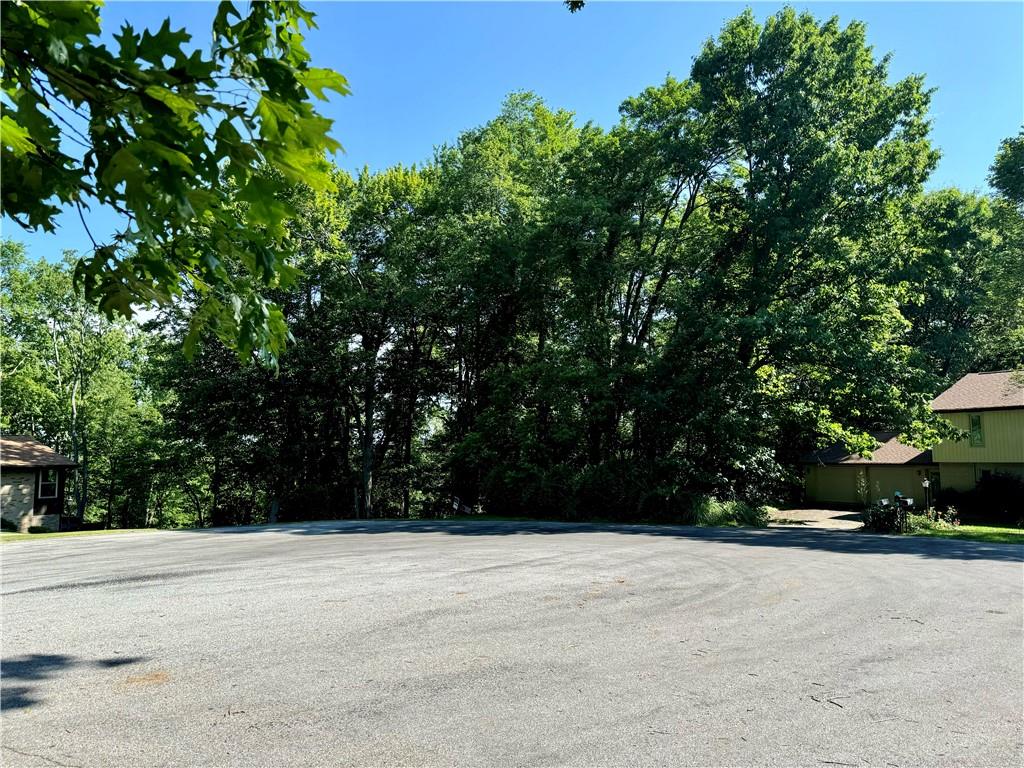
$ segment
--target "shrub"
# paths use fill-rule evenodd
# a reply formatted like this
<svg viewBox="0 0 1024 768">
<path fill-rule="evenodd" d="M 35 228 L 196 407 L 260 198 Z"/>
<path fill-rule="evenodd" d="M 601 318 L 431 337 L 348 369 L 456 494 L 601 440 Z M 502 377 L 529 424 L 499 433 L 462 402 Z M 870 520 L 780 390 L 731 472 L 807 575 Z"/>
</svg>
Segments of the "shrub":
<svg viewBox="0 0 1024 768">
<path fill-rule="evenodd" d="M 911 532 L 922 531 L 948 531 L 955 530 L 959 525 L 956 509 L 951 508 L 943 512 L 933 511 L 928 514 L 917 515 L 911 514 L 908 518 L 908 527 Z"/>
<path fill-rule="evenodd" d="M 942 523 L 952 527 L 959 526 L 960 523 L 958 509 L 954 506 L 950 505 L 945 510 L 934 510 L 934 521 L 938 523 Z"/>
<path fill-rule="evenodd" d="M 51 532 L 49 528 L 44 526 L 28 526 L 28 533 L 47 533 Z"/>
<path fill-rule="evenodd" d="M 976 514 L 987 516 L 997 521 L 1018 526 L 1024 514 L 1024 478 L 999 472 L 995 472 L 980 479 L 974 492 L 977 502 Z"/>
<path fill-rule="evenodd" d="M 720 501 L 710 496 L 699 496 L 694 498 L 691 516 L 694 524 L 700 526 L 740 526 L 767 527 L 770 516 L 767 507 L 761 506 L 754 506 L 738 500 L 726 501 Z"/>
<path fill-rule="evenodd" d="M 903 533 L 909 531 L 909 519 L 906 509 L 894 504 L 887 505 L 873 504 L 866 507 L 861 514 L 865 530 L 880 533 Z"/>
<path fill-rule="evenodd" d="M 4 518 L 0 518 L 0 530 L 8 532 L 18 532 L 18 525 L 11 521 Z"/>
<path fill-rule="evenodd" d="M 951 489 L 942 489 L 936 502 L 939 509 L 959 509 L 965 517 L 972 521 L 1021 526 L 1024 522 L 1024 478 L 1000 472 L 995 472 L 981 478 L 973 490 L 962 492 Z"/>
<path fill-rule="evenodd" d="M 771 517 L 769 507 L 762 505 L 754 506 L 741 501 L 728 502 L 731 506 L 731 514 L 738 525 L 757 527 L 767 527 Z"/>
</svg>

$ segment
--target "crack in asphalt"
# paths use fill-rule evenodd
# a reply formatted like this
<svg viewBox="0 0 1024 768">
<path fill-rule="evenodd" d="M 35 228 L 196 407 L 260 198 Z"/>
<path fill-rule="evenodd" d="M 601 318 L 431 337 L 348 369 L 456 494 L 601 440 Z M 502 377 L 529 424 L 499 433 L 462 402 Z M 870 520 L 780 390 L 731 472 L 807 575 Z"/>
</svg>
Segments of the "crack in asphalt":
<svg viewBox="0 0 1024 768">
<path fill-rule="evenodd" d="M 57 766 L 61 766 L 61 768 L 80 768 L 79 766 L 58 761 L 41 754 L 23 751 L 14 748 L 7 745 L 0 745 L 2 748 L 23 756 L 38 758 Z"/>
</svg>

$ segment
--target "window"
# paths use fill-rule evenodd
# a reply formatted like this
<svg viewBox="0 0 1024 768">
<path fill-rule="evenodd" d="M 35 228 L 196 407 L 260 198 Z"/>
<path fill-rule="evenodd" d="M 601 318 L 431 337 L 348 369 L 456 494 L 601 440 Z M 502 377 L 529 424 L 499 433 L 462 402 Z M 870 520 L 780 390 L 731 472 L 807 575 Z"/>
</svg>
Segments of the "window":
<svg viewBox="0 0 1024 768">
<path fill-rule="evenodd" d="M 970 446 L 975 447 L 982 447 L 984 444 L 981 414 L 970 414 Z"/>
<path fill-rule="evenodd" d="M 39 476 L 38 498 L 56 498 L 58 494 L 58 473 L 56 469 L 44 469 L 39 471 Z"/>
</svg>

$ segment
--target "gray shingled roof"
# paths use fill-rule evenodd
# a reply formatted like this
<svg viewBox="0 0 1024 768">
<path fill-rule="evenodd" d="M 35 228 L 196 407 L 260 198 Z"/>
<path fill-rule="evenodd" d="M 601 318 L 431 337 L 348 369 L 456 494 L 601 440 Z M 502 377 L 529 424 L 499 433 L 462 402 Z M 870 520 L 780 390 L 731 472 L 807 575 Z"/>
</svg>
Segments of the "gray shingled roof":
<svg viewBox="0 0 1024 768">
<path fill-rule="evenodd" d="M 871 434 L 880 445 L 872 454 L 872 458 L 867 459 L 857 454 L 850 454 L 844 445 L 839 443 L 822 450 L 811 452 L 802 458 L 803 463 L 834 465 L 838 464 L 893 465 L 917 465 L 933 463 L 931 451 L 914 448 L 901 443 L 896 438 L 896 433 L 878 432 Z"/>
<path fill-rule="evenodd" d="M 0 467 L 13 469 L 20 468 L 71 467 L 76 466 L 73 461 L 51 449 L 31 436 L 23 435 L 2 435 L 0 439 Z"/>
<path fill-rule="evenodd" d="M 932 409 L 937 412 L 1015 408 L 1024 408 L 1024 386 L 1014 379 L 1014 371 L 997 371 L 991 372 L 967 374 L 933 400 Z"/>
</svg>

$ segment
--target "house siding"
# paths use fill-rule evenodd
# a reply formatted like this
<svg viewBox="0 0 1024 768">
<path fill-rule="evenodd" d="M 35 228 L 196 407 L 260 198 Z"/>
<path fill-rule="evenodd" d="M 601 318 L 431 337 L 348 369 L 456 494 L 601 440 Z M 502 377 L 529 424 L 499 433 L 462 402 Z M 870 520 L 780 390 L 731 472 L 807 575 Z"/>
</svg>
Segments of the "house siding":
<svg viewBox="0 0 1024 768">
<path fill-rule="evenodd" d="M 959 441 L 944 441 L 933 448 L 933 458 L 937 463 L 1002 464 L 1024 464 L 1024 409 L 973 411 L 981 416 L 984 446 L 971 446 L 969 438 Z M 960 430 L 969 431 L 971 411 L 940 414 Z M 944 479 L 944 486 L 951 487 Z"/>
<path fill-rule="evenodd" d="M 985 472 L 1009 474 L 1024 477 L 1024 409 L 984 410 L 944 413 L 940 414 L 960 430 L 969 431 L 971 412 L 980 415 L 982 423 L 983 446 L 972 446 L 969 439 L 942 442 L 933 449 L 933 456 L 940 468 L 941 483 L 943 488 L 964 492 L 973 490 Z"/>
<path fill-rule="evenodd" d="M 923 488 L 921 484 L 927 473 L 936 471 L 935 465 L 894 466 L 890 465 L 878 465 L 870 466 L 862 465 L 829 465 L 809 467 L 806 482 L 808 501 L 850 504 L 861 504 L 874 502 L 884 498 L 892 499 L 897 491 L 923 504 Z"/>
<path fill-rule="evenodd" d="M 853 467 L 831 466 L 813 466 L 808 469 L 805 486 L 808 501 L 845 503 L 852 504 L 860 501 L 856 486 L 857 470 Z"/>
<path fill-rule="evenodd" d="M 942 488 L 964 492 L 973 490 L 985 471 L 1018 476 L 1024 479 L 1024 463 L 992 463 L 988 462 L 970 463 L 958 463 L 946 462 L 939 465 Z"/>
</svg>

